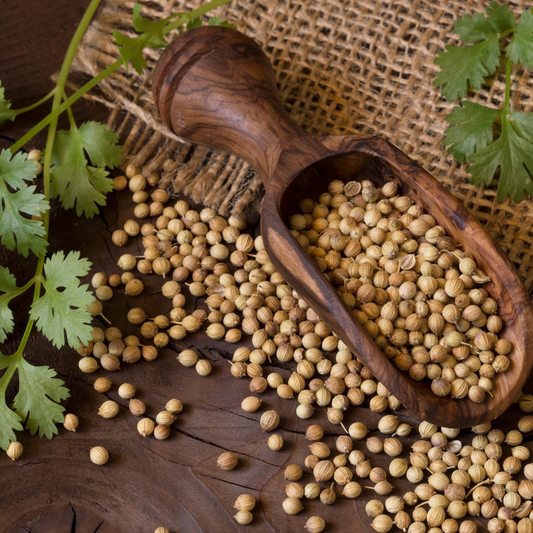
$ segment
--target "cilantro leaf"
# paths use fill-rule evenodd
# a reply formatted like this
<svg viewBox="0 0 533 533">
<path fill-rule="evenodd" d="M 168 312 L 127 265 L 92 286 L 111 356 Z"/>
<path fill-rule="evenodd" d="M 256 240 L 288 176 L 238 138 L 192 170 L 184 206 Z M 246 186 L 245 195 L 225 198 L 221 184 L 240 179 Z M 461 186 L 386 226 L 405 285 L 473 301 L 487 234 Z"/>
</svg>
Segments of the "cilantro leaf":
<svg viewBox="0 0 533 533">
<path fill-rule="evenodd" d="M 26 258 L 30 250 L 38 256 L 42 255 L 46 252 L 47 242 L 43 237 L 45 233 L 45 228 L 40 220 L 34 220 L 24 217 L 23 214 L 39 217 L 49 209 L 49 204 L 45 199 L 44 195 L 35 193 L 35 186 L 28 187 L 25 182 L 35 180 L 36 163 L 32 160 L 27 160 L 25 155 L 17 152 L 12 159 L 9 150 L 3 150 L 0 154 L 0 229 L 1 243 L 11 250 L 15 249 Z"/>
<path fill-rule="evenodd" d="M 221 16 L 213 16 L 208 21 L 208 26 L 217 26 L 228 27 L 236 30 L 236 27 L 226 21 L 222 21 Z M 186 31 L 202 26 L 202 21 L 200 17 L 197 17 L 192 19 L 187 23 L 185 32 Z M 181 30 L 180 34 L 184 32 Z"/>
<path fill-rule="evenodd" d="M 0 80 L 0 125 L 1 125 L 8 120 L 14 121 L 17 113 L 13 110 L 11 110 L 11 102 L 5 99 L 5 91 L 2 87 Z"/>
<path fill-rule="evenodd" d="M 519 63 L 530 68 L 533 68 L 533 8 L 523 12 L 514 32 L 511 40 L 506 50 L 507 57 L 515 63 Z"/>
<path fill-rule="evenodd" d="M 86 309 L 94 300 L 94 296 L 88 290 L 88 285 L 80 285 L 79 278 L 86 275 L 90 271 L 91 263 L 86 259 L 81 259 L 78 251 L 71 252 L 65 257 L 62 250 L 46 260 L 44 267 L 44 278 L 42 282 L 46 292 L 34 302 L 31 308 L 30 316 L 36 323 L 37 328 L 59 349 L 64 345 L 66 335 L 68 344 L 72 347 L 79 347 L 80 341 L 86 344 L 91 338 L 91 316 Z"/>
<path fill-rule="evenodd" d="M 4 185 L 0 182 L 0 193 L 2 200 L 0 204 L 0 225 L 2 238 L 1 242 L 11 251 L 16 247 L 19 253 L 27 257 L 30 250 L 38 256 L 46 254 L 47 243 L 44 238 L 45 230 L 41 221 L 25 218 L 22 213 L 30 215 L 39 216 L 49 209 L 49 204 L 45 200 L 44 195 L 35 193 L 35 186 L 25 187 L 14 193 L 10 193 Z"/>
<path fill-rule="evenodd" d="M 39 431 L 40 438 L 44 435 L 50 439 L 58 432 L 55 422 L 64 422 L 63 412 L 65 408 L 58 403 L 70 396 L 68 389 L 64 386 L 64 382 L 56 377 L 56 372 L 46 366 L 33 366 L 21 357 L 17 366 L 19 382 L 19 390 L 14 400 L 14 406 L 16 412 L 25 423 L 26 427 L 32 435 Z"/>
<path fill-rule="evenodd" d="M 232 29 L 236 29 L 236 27 L 228 22 L 226 21 L 222 21 L 220 16 L 214 16 L 209 19 L 208 24 L 210 26 L 218 26 L 227 27 Z"/>
<path fill-rule="evenodd" d="M 483 14 L 476 12 L 473 17 L 471 15 L 467 15 L 453 22 L 455 31 L 459 36 L 460 40 L 469 44 L 488 39 L 494 36 L 494 29 L 489 18 L 486 18 Z"/>
<path fill-rule="evenodd" d="M 511 112 L 510 114 L 512 122 L 513 127 L 517 134 L 529 143 L 533 143 L 533 113 L 529 113 Z"/>
<path fill-rule="evenodd" d="M 508 194 L 513 202 L 522 202 L 525 192 L 533 195 L 533 182 L 531 178 L 533 171 L 533 135 L 524 129 L 533 127 L 533 117 L 531 113 L 520 113 L 508 111 L 503 108 L 500 113 L 502 131 L 500 137 L 494 142 L 467 158 L 468 162 L 474 163 L 470 170 L 472 174 L 472 183 L 479 184 L 483 183 L 490 184 L 498 168 L 500 172 L 497 194 L 499 201 L 503 200 Z"/>
<path fill-rule="evenodd" d="M 448 152 L 453 154 L 455 158 L 458 162 L 463 163 L 467 157 L 480 150 L 492 142 L 493 138 L 493 126 L 500 113 L 498 109 L 488 108 L 482 105 L 468 101 L 463 101 L 461 106 L 456 106 L 452 112 L 446 116 L 446 120 L 453 125 L 446 130 L 447 137 L 443 142 L 443 146 L 449 146 Z"/>
<path fill-rule="evenodd" d="M 5 401 L 5 393 L 0 393 L 0 447 L 6 450 L 12 440 L 16 442 L 17 438 L 14 431 L 22 431 L 23 427 L 19 415 L 14 411 L 8 407 Z"/>
<path fill-rule="evenodd" d="M 214 16 L 209 19 L 208 24 L 210 26 L 220 26 L 223 24 L 222 20 L 220 16 Z"/>
<path fill-rule="evenodd" d="M 107 167 L 112 168 L 119 166 L 121 162 L 121 158 L 122 148 L 116 144 L 119 140 L 118 135 L 111 129 L 107 129 L 104 124 L 95 122 L 88 122 L 82 124 L 79 129 L 79 134 L 84 148 L 87 153 L 92 164 L 97 167 L 103 168 Z"/>
<path fill-rule="evenodd" d="M 91 219 L 98 211 L 97 205 L 105 205 L 106 198 L 105 194 L 113 189 L 113 183 L 111 179 L 107 178 L 108 172 L 98 167 L 106 165 L 112 168 L 120 163 L 120 147 L 113 144 L 118 139 L 114 132 L 106 131 L 103 125 L 95 123 L 85 123 L 79 129 L 73 124 L 69 131 L 58 131 L 52 154 L 52 166 L 51 170 L 52 194 L 59 197 L 65 209 L 76 207 L 76 212 L 79 217 L 82 213 Z M 85 153 L 87 153 L 92 162 L 96 167 L 89 166 Z"/>
<path fill-rule="evenodd" d="M 487 9 L 488 19 L 493 27 L 498 32 L 503 32 L 507 30 L 513 30 L 516 24 L 516 18 L 513 11 L 511 11 L 507 5 L 502 5 L 495 1 L 493 1 Z"/>
<path fill-rule="evenodd" d="M 148 47 L 155 48 L 166 47 L 168 43 L 164 36 L 163 31 L 167 22 L 178 14 L 174 14 L 164 19 L 154 22 L 140 15 L 142 6 L 136 2 L 133 9 L 133 25 L 135 30 L 142 33 L 134 38 L 130 38 L 124 35 L 116 29 L 113 30 L 113 35 L 119 48 L 119 52 L 124 61 L 126 68 L 128 68 L 128 64 L 131 60 L 132 65 L 140 75 L 144 69 L 148 67 L 142 53 L 144 48 Z"/>
<path fill-rule="evenodd" d="M 188 22 L 186 26 L 186 30 L 190 30 L 201 26 L 202 24 L 201 18 L 197 17 Z"/>
<path fill-rule="evenodd" d="M 449 101 L 466 95 L 469 87 L 477 91 L 484 81 L 485 77 L 492 75 L 499 65 L 500 49 L 498 35 L 495 31 L 492 36 L 475 45 L 465 47 L 452 45 L 445 46 L 445 51 L 439 54 L 434 61 L 442 70 L 438 73 L 434 81 L 434 85 L 442 87 L 441 93 Z"/>
<path fill-rule="evenodd" d="M 18 151 L 11 159 L 11 154 L 9 150 L 3 150 L 0 153 L 0 179 L 15 190 L 25 186 L 25 181 L 33 181 L 36 176 L 37 166 L 36 162 L 32 160 L 28 160 L 26 155 Z"/>
<path fill-rule="evenodd" d="M 7 405 L 5 399 L 5 393 L 10 380 L 16 369 L 17 360 L 16 356 L 7 357 L 0 353 L 0 370 L 9 369 L 4 374 L 0 380 L 0 448 L 7 449 L 11 441 L 17 441 L 14 431 L 19 431 L 23 430 L 20 417 L 11 409 Z"/>
<path fill-rule="evenodd" d="M 12 332 L 14 327 L 13 314 L 8 305 L 10 301 L 21 293 L 19 287 L 17 287 L 15 278 L 6 267 L 0 266 L 0 292 L 5 293 L 0 295 L 0 342 L 4 342 L 7 338 L 7 334 Z"/>
</svg>

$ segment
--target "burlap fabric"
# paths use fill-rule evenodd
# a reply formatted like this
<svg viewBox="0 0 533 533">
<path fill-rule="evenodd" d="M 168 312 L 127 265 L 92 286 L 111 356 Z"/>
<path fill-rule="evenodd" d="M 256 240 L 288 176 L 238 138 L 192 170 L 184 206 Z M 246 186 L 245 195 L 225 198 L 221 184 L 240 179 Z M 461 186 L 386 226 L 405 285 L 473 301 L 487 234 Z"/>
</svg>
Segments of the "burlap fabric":
<svg viewBox="0 0 533 533">
<path fill-rule="evenodd" d="M 445 117 L 454 105 L 442 99 L 438 88 L 432 86 L 437 67 L 432 60 L 444 46 L 456 42 L 452 22 L 465 14 L 485 10 L 490 1 L 455 0 L 235 0 L 215 12 L 262 45 L 273 65 L 282 100 L 294 121 L 309 131 L 321 134 L 376 134 L 395 144 L 426 169 L 469 208 L 507 253 L 530 292 L 533 284 L 533 202 L 529 198 L 517 205 L 510 201 L 498 202 L 494 187 L 480 188 L 472 185 L 464 168 L 457 164 L 442 146 L 443 133 L 447 126 Z M 101 84 L 104 95 L 94 96 L 112 109 L 110 121 L 125 139 L 126 162 L 139 166 L 144 174 L 161 170 L 164 185 L 217 209 L 221 214 L 238 213 L 248 206 L 255 210 L 260 204 L 262 183 L 247 164 L 228 154 L 216 153 L 183 142 L 159 123 L 151 98 L 151 71 L 142 76 L 121 70 Z M 117 59 L 118 53 L 112 37 L 112 27 L 131 32 L 133 0 L 108 0 L 87 34 L 76 60 L 75 68 L 93 76 Z M 155 19 L 198 7 L 200 1 L 152 0 L 143 4 L 143 15 Z M 532 82 L 529 70 L 516 72 L 512 103 L 516 110 L 531 111 Z M 503 83 L 498 80 L 481 91 L 479 98 L 498 106 L 503 100 Z M 509 2 L 510 7 L 518 13 L 531 6 L 527 1 Z M 150 69 L 156 63 L 160 50 L 146 53 Z M 161 165 L 169 158 L 177 162 L 164 170 Z"/>
</svg>

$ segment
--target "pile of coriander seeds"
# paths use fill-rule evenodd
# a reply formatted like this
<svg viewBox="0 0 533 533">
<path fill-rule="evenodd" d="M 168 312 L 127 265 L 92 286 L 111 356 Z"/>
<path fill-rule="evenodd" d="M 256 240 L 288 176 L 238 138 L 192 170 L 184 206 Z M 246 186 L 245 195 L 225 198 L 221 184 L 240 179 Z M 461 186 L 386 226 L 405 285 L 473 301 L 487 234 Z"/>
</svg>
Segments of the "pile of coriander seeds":
<svg viewBox="0 0 533 533">
<path fill-rule="evenodd" d="M 158 174 L 145 177 L 129 166 L 125 177 L 115 178 L 116 189 L 130 187 L 136 207 L 133 218 L 113 233 L 112 240 L 119 247 L 133 238 L 143 241 L 142 255 L 123 254 L 117 263 L 123 274 L 95 273 L 93 283 L 98 300 L 90 310 L 95 316 L 103 313 L 103 303 L 113 296 L 113 289 L 122 284 L 130 297 L 142 294 L 144 287 L 139 274 L 161 276 L 161 294 L 173 303 L 170 313 L 150 318 L 140 306 L 129 310 L 128 320 L 139 333 L 125 338 L 122 352 L 111 345 L 82 347 L 80 353 L 88 370 L 119 370 L 121 362 L 154 361 L 160 349 L 202 329 L 211 338 L 237 344 L 249 339 L 250 348 L 240 345 L 235 348 L 229 369 L 235 378 L 248 378 L 251 395 L 243 399 L 241 408 L 248 413 L 262 410 L 261 394 L 273 388 L 281 399 L 299 402 L 295 414 L 302 419 L 310 419 L 323 406 L 328 421 L 347 433 L 335 439 L 333 458 L 321 427 L 311 423 L 305 436 L 313 442 L 303 465 L 288 465 L 284 478 L 288 481 L 283 509 L 288 514 L 296 514 L 305 508 L 304 500 L 317 498 L 325 505 L 332 505 L 338 498 L 355 498 L 372 489 L 377 494 L 365 508 L 375 531 L 389 531 L 394 525 L 411 533 L 475 533 L 475 522 L 460 519 L 452 490 L 444 491 L 447 484 L 460 485 L 453 479 L 429 478 L 453 468 L 468 474 L 471 466 L 482 460 L 478 453 L 471 457 L 475 445 L 458 447 L 457 430 L 425 424 L 420 427 L 421 438 L 412 453 L 426 455 L 427 466 L 418 454 L 406 459 L 402 441 L 416 430 L 392 414 L 385 414 L 377 427 L 383 438 L 360 422 L 343 425 L 346 412 L 366 402 L 375 413 L 397 410 L 402 406 L 286 282 L 271 263 L 260 237 L 251 237 L 242 218 L 218 216 L 212 209 L 193 210 L 184 200 L 175 202 L 160 188 L 149 194 L 146 187 L 158 185 Z M 495 335 L 502 329 L 495 302 L 477 284 L 489 280 L 458 248 L 444 250 L 424 236 L 431 230 L 442 232 L 433 220 L 390 187 L 377 191 L 370 182 L 343 184 L 332 182 L 330 192 L 321 196 L 318 203 L 303 200 L 300 205 L 303 214 L 290 219 L 293 236 L 309 252 L 383 351 L 414 378 L 430 377 L 438 394 L 440 381 L 447 381 L 452 397 L 490 393 L 493 375 L 508 368 L 510 345 Z M 275 409 L 262 412 L 259 424 L 265 433 L 265 445 L 275 452 L 284 448 L 283 436 L 275 432 L 281 420 Z M 208 377 L 212 364 L 189 348 L 179 353 L 178 362 Z M 294 370 L 287 380 L 278 372 L 266 373 L 263 365 L 272 361 L 290 365 Z M 394 478 L 404 477 L 414 484 L 412 493 L 395 494 Z M 327 525 L 320 516 L 311 516 L 305 529 L 321 532 Z M 195 298 L 203 300 L 208 308 L 186 313 L 185 303 Z M 374 453 L 392 458 L 387 469 L 371 465 Z M 409 228 L 415 219 L 430 226 L 421 238 Z M 392 235 L 389 254 L 398 249 L 396 259 L 377 255 Z M 348 216 L 356 207 L 363 210 L 363 218 L 346 233 L 356 217 Z M 239 510 L 235 520 L 243 524 L 254 517 Z M 385 210 L 385 197 L 391 208 L 388 215 L 374 213 L 378 204 Z M 385 232 L 383 219 L 392 225 L 397 214 L 398 229 Z M 523 410 L 533 410 L 531 396 L 522 397 Z M 314 482 L 303 485 L 297 482 L 305 475 L 314 475 Z M 439 246 L 452 246 L 451 240 L 442 233 Z M 482 475 L 475 466 L 471 484 Z M 373 240 L 379 231 L 384 235 L 379 245 Z M 464 516 L 476 516 L 474 504 Z M 393 329 L 374 332 L 389 325 L 381 320 L 389 321 Z M 457 294 L 445 286 L 452 280 Z M 491 424 L 475 430 L 488 433 Z M 438 314 L 445 324 L 437 329 Z M 449 502 L 436 498 L 441 492 Z M 462 340 L 454 347 L 455 334 Z M 443 511 L 446 518 L 437 526 Z"/>
<path fill-rule="evenodd" d="M 358 498 L 364 489 L 374 491 L 376 496 L 368 501 L 364 507 L 365 513 L 372 519 L 371 527 L 379 533 L 388 533 L 393 527 L 411 533 L 476 533 L 478 525 L 484 524 L 491 533 L 512 532 L 526 533 L 533 531 L 533 463 L 523 464 L 531 457 L 528 448 L 522 445 L 523 434 L 533 431 L 533 416 L 524 416 L 518 423 L 518 429 L 506 432 L 492 428 L 490 422 L 472 428 L 474 435 L 469 445 L 459 438 L 460 429 L 438 428 L 427 421 L 418 426 L 419 440 L 409 439 L 411 450 L 408 457 L 398 457 L 402 452 L 402 444 L 399 439 L 384 438 L 395 443 L 379 446 L 380 435 L 397 434 L 402 424 L 396 415 L 386 415 L 379 421 L 377 434 L 366 438 L 366 449 L 356 445 L 368 435 L 368 430 L 362 423 L 354 423 L 359 427 L 347 436 L 337 436 L 331 448 L 325 443 L 324 430 L 318 424 L 307 427 L 306 438 L 313 443 L 309 447 L 311 454 L 305 458 L 304 470 L 297 465 L 289 465 L 285 470 L 286 496 L 283 507 L 288 514 L 295 514 L 303 510 L 302 499 L 319 499 L 325 505 L 332 505 L 338 496 L 348 500 Z M 383 450 L 390 459 L 386 468 L 374 465 L 374 460 Z M 303 485 L 297 482 L 307 470 L 312 472 L 315 481 Z M 398 490 L 395 486 L 403 476 L 412 486 L 412 490 Z"/>
<path fill-rule="evenodd" d="M 504 325 L 497 313 L 497 303 L 481 285 L 491 280 L 477 265 L 473 257 L 460 249 L 460 244 L 447 236 L 442 226 L 408 197 L 399 195 L 397 185 L 389 181 L 380 190 L 370 181 L 344 183 L 337 180 L 329 183 L 328 192 L 321 195 L 318 200 L 304 199 L 299 204 L 300 213 L 293 215 L 289 222 L 293 235 L 335 287 L 346 305 L 385 355 L 402 371 L 408 371 L 412 380 L 430 379 L 432 392 L 439 397 L 468 398 L 477 403 L 483 402 L 492 389 L 494 375 L 506 371 L 510 365 L 511 342 L 498 336 Z"/>
</svg>

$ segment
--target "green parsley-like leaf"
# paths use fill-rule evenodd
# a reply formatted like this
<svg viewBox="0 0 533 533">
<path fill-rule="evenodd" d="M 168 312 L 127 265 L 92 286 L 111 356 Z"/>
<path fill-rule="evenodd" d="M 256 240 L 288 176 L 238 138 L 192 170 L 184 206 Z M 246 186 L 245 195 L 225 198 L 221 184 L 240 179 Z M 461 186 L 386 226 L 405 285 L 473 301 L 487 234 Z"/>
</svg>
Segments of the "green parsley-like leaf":
<svg viewBox="0 0 533 533">
<path fill-rule="evenodd" d="M 222 20 L 220 16 L 213 16 L 208 21 L 208 26 L 217 26 L 228 27 L 236 30 L 236 27 L 228 22 Z M 186 30 L 180 31 L 180 34 L 186 31 L 202 26 L 202 21 L 200 17 L 196 17 L 188 22 L 186 26 Z"/>
<path fill-rule="evenodd" d="M 95 122 L 88 122 L 81 125 L 79 129 L 79 134 L 83 143 L 83 147 L 87 153 L 92 164 L 97 167 L 103 168 L 107 167 L 112 168 L 119 166 L 121 162 L 121 158 L 122 148 L 118 145 L 119 137 L 112 129 L 107 129 L 104 124 Z"/>
<path fill-rule="evenodd" d="M 16 412 L 25 423 L 26 427 L 32 435 L 39 431 L 39 437 L 45 436 L 50 439 L 58 432 L 55 423 L 64 421 L 64 407 L 57 403 L 69 397 L 69 392 L 63 381 L 55 377 L 57 372 L 46 366 L 33 366 L 21 357 L 17 366 L 19 381 L 19 390 L 14 400 L 14 406 Z"/>
<path fill-rule="evenodd" d="M 136 3 L 133 9 L 133 25 L 135 30 L 141 34 L 134 38 L 130 38 L 124 35 L 114 28 L 113 35 L 119 48 L 119 52 L 125 63 L 126 68 L 128 68 L 128 64 L 131 60 L 132 65 L 139 74 L 148 67 L 142 53 L 145 47 L 157 48 L 166 47 L 168 43 L 164 36 L 163 31 L 168 21 L 178 14 L 175 14 L 155 22 L 141 16 L 141 5 Z"/>
<path fill-rule="evenodd" d="M 495 1 L 493 1 L 487 9 L 488 18 L 494 29 L 498 32 L 503 32 L 509 30 L 513 30 L 516 24 L 516 18 L 513 11 L 511 11 L 507 5 L 502 5 Z"/>
<path fill-rule="evenodd" d="M 500 137 L 494 142 L 469 157 L 466 161 L 474 163 L 470 170 L 472 174 L 472 183 L 479 184 L 483 183 L 490 184 L 498 168 L 500 169 L 500 176 L 498 184 L 497 196 L 501 202 L 508 194 L 512 200 L 517 203 L 523 201 L 524 193 L 533 194 L 533 182 L 531 178 L 533 174 L 533 136 L 531 132 L 533 125 L 533 113 L 516 113 L 502 109 L 500 115 L 502 131 Z"/>
<path fill-rule="evenodd" d="M 22 422 L 17 413 L 8 407 L 5 400 L 5 393 L 10 380 L 15 370 L 18 359 L 14 356 L 7 357 L 0 353 L 0 370 L 9 369 L 4 374 L 0 380 L 0 448 L 7 449 L 11 441 L 17 441 L 14 431 L 19 431 L 23 430 Z"/>
<path fill-rule="evenodd" d="M 214 16 L 209 19 L 208 24 L 210 26 L 219 26 L 226 27 L 234 29 L 236 29 L 236 27 L 228 22 L 226 21 L 222 21 L 220 16 Z"/>
<path fill-rule="evenodd" d="M 0 293 L 5 293 L 0 295 L 0 343 L 5 341 L 8 334 L 12 332 L 14 327 L 13 314 L 8 305 L 11 300 L 20 294 L 19 286 L 17 287 L 15 278 L 6 267 L 0 266 Z"/>
<path fill-rule="evenodd" d="M 202 24 L 201 18 L 197 17 L 188 22 L 186 26 L 186 30 L 190 30 L 201 26 Z"/>
<path fill-rule="evenodd" d="M 0 447 L 5 450 L 9 446 L 10 442 L 18 440 L 17 439 L 14 431 L 22 431 L 23 429 L 21 419 L 17 413 L 8 407 L 5 401 L 5 393 L 0 393 Z"/>
<path fill-rule="evenodd" d="M 52 155 L 52 166 L 51 170 L 52 194 L 59 197 L 65 209 L 76 207 L 77 216 L 84 214 L 91 219 L 98 211 L 98 205 L 105 205 L 106 198 L 105 194 L 113 189 L 113 181 L 106 177 L 109 173 L 100 167 L 108 166 L 112 168 L 120 163 L 121 148 L 114 144 L 118 139 L 115 133 L 110 130 L 106 130 L 104 125 L 96 123 L 85 123 L 78 129 L 74 124 L 69 131 L 62 130 L 57 132 Z M 88 165 L 86 153 L 89 157 L 94 167 Z"/>
<path fill-rule="evenodd" d="M 38 256 L 46 254 L 47 243 L 44 238 L 45 230 L 41 221 L 27 218 L 22 215 L 41 216 L 49 209 L 49 205 L 46 201 L 44 195 L 35 193 L 35 186 L 28 187 L 24 182 L 35 180 L 36 163 L 31 160 L 27 160 L 25 154 L 17 153 L 11 159 L 11 153 L 7 150 L 3 150 L 0 154 L 0 231 L 1 243 L 11 250 L 16 248 L 17 252 L 27 257 L 30 250 Z"/>
<path fill-rule="evenodd" d="M 485 147 L 493 141 L 493 126 L 500 113 L 498 109 L 488 108 L 482 105 L 468 101 L 463 101 L 461 106 L 456 106 L 452 112 L 446 116 L 446 120 L 453 126 L 446 130 L 447 137 L 443 142 L 443 146 L 449 146 L 448 151 L 453 154 L 455 159 L 460 163 L 464 163 L 466 158 Z"/>
<path fill-rule="evenodd" d="M 510 112 L 510 120 L 512 121 L 512 125 L 517 134 L 529 143 L 533 143 L 533 113 Z"/>
<path fill-rule="evenodd" d="M 468 44 L 476 43 L 476 42 L 488 39 L 494 36 L 495 30 L 490 20 L 480 13 L 476 12 L 473 17 L 471 15 L 467 15 L 453 22 L 455 31 L 459 36 L 460 40 Z"/>
<path fill-rule="evenodd" d="M 80 341 L 86 344 L 91 338 L 91 317 L 86 308 L 94 301 L 94 297 L 88 289 L 88 285 L 80 285 L 79 278 L 86 275 L 90 271 L 91 263 L 86 259 L 80 259 L 80 254 L 76 251 L 70 252 L 66 258 L 61 250 L 45 261 L 44 267 L 44 278 L 42 282 L 46 292 L 32 304 L 30 315 L 37 327 L 57 348 L 61 348 L 65 343 L 65 335 L 69 345 L 73 348 L 78 348 Z"/>
<path fill-rule="evenodd" d="M 8 120 L 14 121 L 17 114 L 14 110 L 10 109 L 11 107 L 11 102 L 5 99 L 5 91 L 3 87 L 0 80 L 0 125 L 1 125 Z"/>
<path fill-rule="evenodd" d="M 26 155 L 20 152 L 18 152 L 11 157 L 12 153 L 8 150 L 3 150 L 0 154 L 0 179 L 12 188 L 16 190 L 25 186 L 25 181 L 32 181 L 36 178 L 37 164 L 32 160 L 28 160 Z"/>
<path fill-rule="evenodd" d="M 523 12 L 514 32 L 511 40 L 506 50 L 507 57 L 515 63 L 519 63 L 530 68 L 533 68 L 533 8 Z"/>
<path fill-rule="evenodd" d="M 444 97 L 450 101 L 466 95 L 469 87 L 477 91 L 484 81 L 485 77 L 492 75 L 499 65 L 500 49 L 498 35 L 495 31 L 492 36 L 475 45 L 465 47 L 452 45 L 445 46 L 445 51 L 439 54 L 434 61 L 442 69 L 437 75 L 434 81 L 434 85 L 442 87 L 441 91 Z"/>
</svg>

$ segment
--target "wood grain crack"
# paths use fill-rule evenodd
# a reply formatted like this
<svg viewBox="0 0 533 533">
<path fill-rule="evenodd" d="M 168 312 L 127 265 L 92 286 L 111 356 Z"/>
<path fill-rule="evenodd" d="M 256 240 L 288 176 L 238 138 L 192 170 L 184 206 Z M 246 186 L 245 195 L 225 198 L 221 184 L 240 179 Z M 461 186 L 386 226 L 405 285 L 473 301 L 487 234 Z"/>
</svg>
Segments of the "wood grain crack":
<svg viewBox="0 0 533 533">
<path fill-rule="evenodd" d="M 72 511 L 73 514 L 71 528 L 71 532 L 69 533 L 76 533 L 77 515 L 75 510 L 73 506 L 71 504 L 70 507 Z"/>
<path fill-rule="evenodd" d="M 278 464 L 271 463 L 253 455 L 248 454 L 241 451 L 236 450 L 224 447 L 218 444 L 209 441 L 200 437 L 194 435 L 181 429 L 170 426 L 171 429 L 179 433 L 181 433 L 195 440 L 212 446 L 218 449 L 231 452 L 240 455 L 259 461 L 274 467 L 279 468 Z"/>
<path fill-rule="evenodd" d="M 257 492 L 257 488 L 252 487 L 245 485 L 240 484 L 223 479 L 198 472 L 197 471 L 197 475 L 200 477 L 205 477 L 217 481 L 242 488 L 252 491 Z"/>
</svg>

